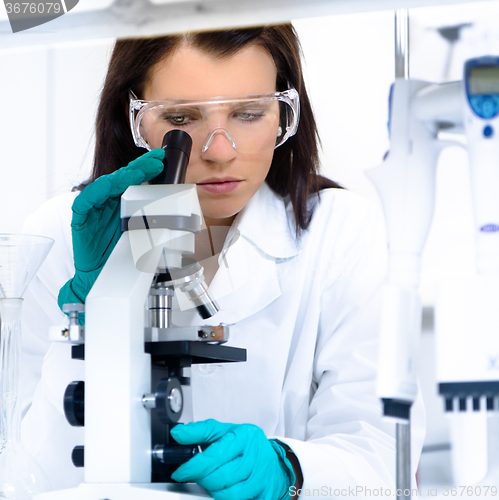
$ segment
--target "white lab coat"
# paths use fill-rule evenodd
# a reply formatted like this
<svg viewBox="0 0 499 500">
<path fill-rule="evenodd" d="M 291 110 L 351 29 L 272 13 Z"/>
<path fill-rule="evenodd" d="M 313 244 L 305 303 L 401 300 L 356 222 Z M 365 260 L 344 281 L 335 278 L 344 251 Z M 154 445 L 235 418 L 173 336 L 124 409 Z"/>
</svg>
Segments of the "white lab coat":
<svg viewBox="0 0 499 500">
<path fill-rule="evenodd" d="M 304 476 L 302 495 L 325 498 L 343 496 L 369 497 L 368 488 L 389 488 L 394 493 L 395 458 L 394 422 L 382 420 L 380 402 L 375 394 L 379 300 L 379 290 L 386 271 L 386 248 L 384 224 L 377 208 L 366 200 L 346 190 L 329 189 L 311 197 L 310 204 L 316 207 L 311 224 L 300 240 L 296 240 L 291 206 L 264 184 L 237 217 L 227 237 L 225 250 L 220 258 L 221 266 L 210 287 L 222 310 L 206 324 L 232 323 L 230 345 L 247 348 L 247 363 L 194 365 L 191 370 L 192 404 L 191 416 L 195 421 L 211 418 L 227 422 L 257 424 L 270 437 L 275 437 L 288 445 L 298 457 Z M 62 394 L 71 380 L 84 380 L 84 362 L 71 360 L 68 345 L 48 345 L 45 339 L 48 326 L 65 320 L 55 304 L 58 290 L 74 274 L 70 231 L 71 205 L 75 195 L 69 194 L 51 201 L 28 220 L 24 231 L 51 236 L 56 240 L 53 250 L 30 287 L 25 303 L 25 405 L 29 403 L 45 350 L 41 380 L 36 387 L 32 404 L 23 421 L 23 441 L 45 469 L 55 488 L 68 488 L 83 480 L 83 469 L 74 469 L 69 458 L 73 447 L 84 442 L 83 429 L 69 427 L 63 414 Z M 418 463 L 424 435 L 424 412 L 420 397 L 412 410 L 412 462 L 414 472 Z M 204 323 L 192 310 L 176 313 L 176 324 Z M 107 380 L 111 391 L 117 380 Z"/>
</svg>

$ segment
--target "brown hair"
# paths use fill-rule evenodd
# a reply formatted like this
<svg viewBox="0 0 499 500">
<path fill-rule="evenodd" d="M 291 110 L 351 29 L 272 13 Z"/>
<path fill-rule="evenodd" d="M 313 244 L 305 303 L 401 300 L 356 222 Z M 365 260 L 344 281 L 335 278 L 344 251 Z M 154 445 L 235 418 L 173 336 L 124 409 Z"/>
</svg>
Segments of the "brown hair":
<svg viewBox="0 0 499 500">
<path fill-rule="evenodd" d="M 296 33 L 291 24 L 164 36 L 155 38 L 118 40 L 112 54 L 99 105 L 96 123 L 96 144 L 93 170 L 90 179 L 77 188 L 82 188 L 102 175 L 111 173 L 142 155 L 145 150 L 135 146 L 130 130 L 128 115 L 129 90 L 133 90 L 139 98 L 154 66 L 183 43 L 218 58 L 229 57 L 250 44 L 258 45 L 270 54 L 277 68 L 276 91 L 282 91 L 292 87 L 298 91 L 300 99 L 300 123 L 296 134 L 275 150 L 270 170 L 266 180 L 271 190 L 284 197 L 289 195 L 294 211 L 297 235 L 309 225 L 312 215 L 307 208 L 308 196 L 325 188 L 341 187 L 336 183 L 319 175 L 319 157 L 318 146 L 320 142 L 311 105 L 305 88 L 301 65 L 301 50 Z"/>
</svg>

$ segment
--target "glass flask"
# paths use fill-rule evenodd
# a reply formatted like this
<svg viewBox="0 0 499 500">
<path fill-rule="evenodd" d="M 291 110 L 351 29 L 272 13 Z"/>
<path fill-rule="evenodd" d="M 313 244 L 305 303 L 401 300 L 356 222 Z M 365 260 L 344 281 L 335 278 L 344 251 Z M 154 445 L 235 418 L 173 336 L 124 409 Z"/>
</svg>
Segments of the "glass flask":
<svg viewBox="0 0 499 500">
<path fill-rule="evenodd" d="M 23 295 L 28 285 L 47 255 L 53 243 L 52 239 L 40 236 L 17 234 L 0 234 L 0 320 L 1 324 L 0 339 L 0 500 L 31 500 L 34 495 L 50 490 L 50 485 L 40 467 L 21 444 L 20 435 L 20 415 L 19 386 L 21 363 L 21 319 Z"/>
</svg>

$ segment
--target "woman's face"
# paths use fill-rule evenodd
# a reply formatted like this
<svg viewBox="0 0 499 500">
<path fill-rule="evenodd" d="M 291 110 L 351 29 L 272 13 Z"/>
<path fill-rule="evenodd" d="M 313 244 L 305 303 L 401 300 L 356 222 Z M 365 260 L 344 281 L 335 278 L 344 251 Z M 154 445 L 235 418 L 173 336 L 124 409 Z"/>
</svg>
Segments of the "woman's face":
<svg viewBox="0 0 499 500">
<path fill-rule="evenodd" d="M 231 57 L 219 59 L 193 48 L 182 46 L 171 55 L 156 65 L 149 80 L 145 85 L 143 99 L 148 100 L 175 99 L 188 99 L 265 94 L 275 92 L 277 71 L 271 56 L 264 50 L 256 46 L 246 47 Z M 236 215 L 246 204 L 261 186 L 269 171 L 273 155 L 273 149 L 262 153 L 247 154 L 236 151 L 223 133 L 217 133 L 206 151 L 200 155 L 192 155 L 187 170 L 185 183 L 196 183 L 201 208 L 207 224 L 212 225 L 230 225 Z M 161 144 L 152 144 L 153 147 L 161 147 Z"/>
</svg>

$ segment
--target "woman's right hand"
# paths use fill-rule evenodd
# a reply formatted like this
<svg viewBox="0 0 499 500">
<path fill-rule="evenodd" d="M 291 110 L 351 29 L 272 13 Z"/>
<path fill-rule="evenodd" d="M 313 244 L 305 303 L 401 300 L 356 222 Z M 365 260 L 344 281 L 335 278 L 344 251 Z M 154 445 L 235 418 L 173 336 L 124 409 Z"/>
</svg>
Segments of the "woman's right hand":
<svg viewBox="0 0 499 500">
<path fill-rule="evenodd" d="M 75 275 L 59 291 L 58 302 L 60 309 L 66 303 L 84 303 L 89 292 L 121 235 L 120 206 L 120 197 L 129 186 L 142 184 L 155 178 L 163 169 L 164 149 L 154 149 L 133 161 L 109 175 L 103 175 L 87 186 L 76 198 L 72 206 L 73 215 L 71 224 L 75 270 Z"/>
</svg>

